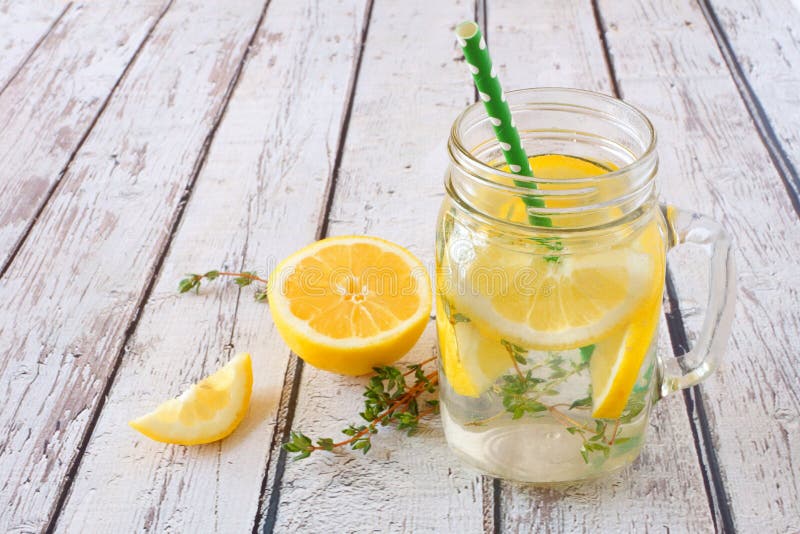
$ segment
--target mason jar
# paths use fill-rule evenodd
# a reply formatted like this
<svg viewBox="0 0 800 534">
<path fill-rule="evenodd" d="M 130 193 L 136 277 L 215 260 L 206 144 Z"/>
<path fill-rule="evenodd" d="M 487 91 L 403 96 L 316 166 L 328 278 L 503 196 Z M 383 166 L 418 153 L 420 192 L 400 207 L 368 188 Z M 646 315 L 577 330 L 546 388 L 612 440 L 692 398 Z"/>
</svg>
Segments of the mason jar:
<svg viewBox="0 0 800 534">
<path fill-rule="evenodd" d="M 490 475 L 533 483 L 557 483 L 592 478 L 621 468 L 636 459 L 644 443 L 653 404 L 671 392 L 696 384 L 717 368 L 728 336 L 733 310 L 734 280 L 730 241 L 723 228 L 706 217 L 659 204 L 657 190 L 658 160 L 654 127 L 644 114 L 622 101 L 596 93 L 571 89 L 543 88 L 508 92 L 507 98 L 535 177 L 510 174 L 489 118 L 479 103 L 468 107 L 453 123 L 448 145 L 450 162 L 445 181 L 446 194 L 436 228 L 436 309 L 443 426 L 450 448 L 467 464 Z M 657 354 L 658 327 L 665 280 L 666 255 L 669 248 L 690 241 L 708 253 L 711 285 L 705 320 L 693 351 L 677 359 Z"/>
</svg>

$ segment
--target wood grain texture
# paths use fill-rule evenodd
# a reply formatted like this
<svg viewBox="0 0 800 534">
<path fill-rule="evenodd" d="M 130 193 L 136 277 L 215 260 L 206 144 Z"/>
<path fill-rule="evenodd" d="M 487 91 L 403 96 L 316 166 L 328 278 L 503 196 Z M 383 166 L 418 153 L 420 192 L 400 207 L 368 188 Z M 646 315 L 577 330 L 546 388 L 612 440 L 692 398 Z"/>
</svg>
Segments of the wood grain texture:
<svg viewBox="0 0 800 534">
<path fill-rule="evenodd" d="M 326 186 L 331 174 L 362 24 L 365 1 L 328 2 L 273 0 L 195 187 L 156 284 L 128 346 L 116 380 L 90 442 L 56 530 L 66 532 L 166 532 L 251 532 L 269 457 L 289 352 L 273 327 L 267 306 L 253 301 L 251 287 L 239 293 L 231 282 L 219 281 L 204 287 L 199 296 L 176 294 L 177 281 L 188 271 L 222 267 L 233 271 L 245 267 L 267 274 L 281 258 L 314 239 L 326 199 Z M 249 414 L 233 435 L 218 443 L 189 448 L 155 443 L 128 428 L 127 421 L 182 391 L 189 384 L 210 373 L 239 351 L 251 351 L 254 370 L 254 389 Z"/>
<path fill-rule="evenodd" d="M 54 24 L 65 11 L 70 7 L 68 3 L 55 1 L 41 2 L 22 2 L 10 0 L 2 0 L 0 4 L 0 93 L 17 73 L 38 46 L 40 42 L 49 32 Z"/>
<path fill-rule="evenodd" d="M 346 449 L 330 454 L 316 454 L 300 462 L 287 462 L 275 532 L 323 532 L 481 532 L 483 527 L 482 485 L 480 476 L 462 467 L 446 446 L 439 419 L 427 419 L 412 438 L 391 429 L 382 429 L 373 439 L 373 447 L 367 455 Z M 295 428 L 315 437 L 337 437 L 348 424 L 358 422 L 358 414 L 363 408 L 363 392 L 367 378 L 337 377 L 305 365 L 295 416 Z M 432 320 L 422 338 L 401 363 L 414 363 L 430 357 L 436 349 L 435 325 Z"/>
<path fill-rule="evenodd" d="M 3 126 L 3 135 L 0 139 L 0 236 L 0 270 L 4 268 L 54 187 L 127 65 L 164 8 L 166 2 L 147 1 L 121 4 L 100 2 L 71 6 L 0 96 L 0 122 Z"/>
<path fill-rule="evenodd" d="M 452 119 L 474 98 L 471 80 L 452 33 L 455 23 L 474 16 L 472 2 L 396 2 L 377 0 L 374 6 L 329 223 L 329 234 L 371 234 L 399 242 L 432 266 L 435 221 L 443 194 L 443 176 L 447 162 L 445 143 Z M 356 451 L 344 450 L 335 454 L 318 454 L 300 462 L 287 462 L 274 531 L 407 532 L 474 532 L 483 530 L 482 477 L 461 467 L 448 449 L 437 418 L 425 424 L 417 436 L 410 437 L 386 428 L 375 437 L 372 450 L 365 457 Z M 347 424 L 358 421 L 365 379 L 339 377 L 304 366 L 293 427 L 311 435 L 336 437 Z M 432 321 L 423 338 L 404 360 L 411 362 L 431 357 L 435 349 L 435 329 Z"/>
<path fill-rule="evenodd" d="M 4 530 L 40 530 L 47 523 L 83 440 L 123 349 L 122 345 L 169 235 L 183 195 L 191 186 L 213 127 L 217 124 L 233 80 L 261 12 L 261 0 L 241 1 L 222 6 L 190 1 L 177 3 L 163 18 L 96 125 L 0 283 L 0 389 L 5 400 L 0 408 L 0 474 L 0 524 Z"/>
<path fill-rule="evenodd" d="M 655 407 L 643 453 L 636 463 L 621 473 L 599 481 L 558 489 L 539 489 L 508 483 L 502 485 L 501 531 L 516 532 L 644 531 L 665 529 L 677 532 L 707 532 L 713 530 L 713 522 L 707 505 L 704 485 L 683 400 L 678 395 L 665 400 Z M 590 0 L 538 2 L 536 11 L 520 2 L 495 0 L 488 5 L 488 44 L 500 65 L 503 83 L 510 88 L 538 86 L 568 86 L 612 94 L 612 87 Z M 672 351 L 666 337 L 662 335 L 658 350 L 669 356 Z M 677 495 L 697 504 L 687 509 Z"/>
<path fill-rule="evenodd" d="M 759 531 L 782 532 L 794 530 L 800 522 L 800 494 L 797 475 L 800 462 L 800 370 L 796 348 L 800 339 L 800 309 L 797 305 L 800 273 L 795 254 L 800 246 L 800 224 L 783 186 L 755 130 L 701 12 L 697 5 L 651 0 L 629 9 L 611 0 L 600 4 L 623 97 L 642 108 L 652 119 L 660 135 L 662 197 L 683 207 L 707 213 L 727 226 L 736 241 L 739 290 L 737 313 L 726 360 L 719 372 L 702 386 L 704 402 L 708 408 L 713 448 L 720 462 L 724 489 L 730 499 L 735 526 L 743 532 Z"/>
<path fill-rule="evenodd" d="M 550 86 L 578 88 L 610 94 L 612 90 L 608 71 L 598 34 L 590 0 L 570 0 L 562 2 L 555 0 L 546 0 L 537 4 L 536 9 L 513 0 L 490 0 L 487 4 L 487 35 L 503 86 L 506 91 L 525 88 Z"/>
<path fill-rule="evenodd" d="M 176 0 L 165 14 L 166 0 L 73 4 L 0 0 L 0 273 L 13 255 L 0 287 L 0 531 L 40 532 L 57 513 L 56 532 L 239 532 L 259 529 L 274 480 L 281 484 L 269 530 L 284 531 L 476 532 L 711 531 L 714 527 L 684 406 L 678 395 L 658 405 L 642 459 L 621 475 L 575 487 L 539 490 L 504 483 L 499 486 L 462 468 L 448 450 L 437 419 L 412 438 L 383 429 L 367 457 L 351 451 L 316 455 L 276 473 L 279 432 L 288 408 L 294 361 L 274 329 L 266 307 L 252 301 L 251 292 L 218 282 L 198 295 L 176 295 L 175 284 L 188 270 L 254 268 L 265 274 L 285 255 L 315 239 L 331 183 L 337 181 L 327 227 L 330 234 L 369 233 L 397 241 L 432 265 L 433 225 L 442 196 L 448 128 L 456 114 L 474 99 L 470 80 L 452 36 L 453 24 L 475 16 L 472 0 L 408 1 L 376 0 L 337 180 L 335 164 L 368 0 L 242 0 L 219 2 Z M 739 531 L 792 532 L 800 522 L 800 364 L 799 221 L 700 9 L 686 2 L 600 0 L 600 11 L 622 95 L 653 118 L 660 135 L 662 197 L 713 216 L 727 226 L 737 240 L 740 300 L 727 363 L 699 392 L 709 411 L 711 438 L 703 450 L 715 453 L 721 464 L 721 494 Z M 542 0 L 534 7 L 509 0 L 488 0 L 488 40 L 507 89 L 539 85 L 571 86 L 612 92 L 590 0 Z M 797 0 L 710 0 L 788 161 L 798 168 Z M 221 443 L 192 448 L 164 446 L 140 437 L 125 424 L 245 350 L 254 354 L 255 388 L 250 413 L 236 433 Z M 331 437 L 357 417 L 365 380 L 336 377 L 305 366 L 300 379 L 293 429 Z M 679 282 L 702 287 L 695 256 L 670 255 Z M 432 323 L 406 361 L 419 361 L 436 350 Z M 696 325 L 702 301 L 684 292 L 682 307 L 689 325 Z M 267 16 L 237 77 L 264 8 Z"/>
</svg>

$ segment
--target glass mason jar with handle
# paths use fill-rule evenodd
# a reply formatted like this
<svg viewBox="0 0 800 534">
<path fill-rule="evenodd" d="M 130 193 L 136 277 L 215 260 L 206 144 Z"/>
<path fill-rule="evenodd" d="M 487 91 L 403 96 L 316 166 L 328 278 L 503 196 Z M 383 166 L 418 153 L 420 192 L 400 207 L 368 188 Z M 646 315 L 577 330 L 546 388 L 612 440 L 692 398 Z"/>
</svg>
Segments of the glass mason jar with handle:
<svg viewBox="0 0 800 534">
<path fill-rule="evenodd" d="M 671 392 L 696 384 L 716 369 L 725 347 L 734 308 L 735 279 L 729 237 L 717 223 L 700 215 L 658 204 L 656 181 L 658 163 L 654 128 L 642 113 L 620 100 L 587 91 L 542 88 L 509 92 L 507 97 L 535 176 L 531 179 L 509 173 L 490 121 L 479 103 L 468 108 L 454 122 L 448 146 L 451 162 L 445 180 L 446 193 L 437 226 L 437 322 L 442 416 L 448 444 L 466 463 L 486 473 L 508 479 L 545 484 L 580 480 L 602 475 L 631 463 L 641 451 L 653 403 Z M 705 321 L 693 351 L 676 359 L 656 354 L 667 250 L 683 243 L 697 244 L 708 253 L 711 285 Z"/>
</svg>

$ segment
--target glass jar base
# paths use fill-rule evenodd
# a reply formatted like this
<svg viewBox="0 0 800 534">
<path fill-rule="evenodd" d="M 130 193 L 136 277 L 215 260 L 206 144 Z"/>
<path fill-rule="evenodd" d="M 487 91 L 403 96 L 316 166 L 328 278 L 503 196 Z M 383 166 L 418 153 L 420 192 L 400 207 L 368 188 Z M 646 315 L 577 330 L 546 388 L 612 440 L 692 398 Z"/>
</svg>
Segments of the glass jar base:
<svg viewBox="0 0 800 534">
<path fill-rule="evenodd" d="M 642 443 L 606 458 L 603 454 L 591 454 L 585 461 L 580 451 L 582 442 L 580 438 L 567 432 L 563 426 L 546 420 L 527 422 L 519 420 L 497 424 L 469 427 L 458 425 L 449 415 L 443 405 L 442 410 L 443 425 L 449 446 L 460 460 L 470 467 L 490 476 L 528 484 L 548 486 L 579 482 L 602 477 L 622 469 L 634 461 L 640 453 Z"/>
</svg>

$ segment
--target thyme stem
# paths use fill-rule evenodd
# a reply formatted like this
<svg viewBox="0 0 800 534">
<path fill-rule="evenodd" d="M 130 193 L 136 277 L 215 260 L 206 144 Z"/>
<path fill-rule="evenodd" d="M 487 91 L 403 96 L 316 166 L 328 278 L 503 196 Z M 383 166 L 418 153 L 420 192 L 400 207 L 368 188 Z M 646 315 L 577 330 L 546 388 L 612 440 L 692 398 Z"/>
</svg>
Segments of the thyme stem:
<svg viewBox="0 0 800 534">
<path fill-rule="evenodd" d="M 566 414 L 560 411 L 554 406 L 548 406 L 547 408 L 550 413 L 555 417 L 553 418 L 560 419 L 561 424 L 567 424 L 567 426 L 573 426 L 583 430 L 587 432 L 592 432 L 589 428 L 584 425 Z"/>
<path fill-rule="evenodd" d="M 224 271 L 212 270 L 203 274 L 193 273 L 188 274 L 186 278 L 182 279 L 179 283 L 178 289 L 181 294 L 193 290 L 198 293 L 204 279 L 211 281 L 221 276 L 233 278 L 235 283 L 240 287 L 244 287 L 250 285 L 254 282 L 258 282 L 265 285 L 257 289 L 254 295 L 257 301 L 264 302 L 267 300 L 267 288 L 268 280 L 260 277 L 253 271 L 232 272 Z"/>
<path fill-rule="evenodd" d="M 409 389 L 402 397 L 395 401 L 385 410 L 369 423 L 366 427 L 347 439 L 333 444 L 334 448 L 347 445 L 357 440 L 373 430 L 376 425 L 381 423 L 392 413 L 398 408 L 407 404 L 414 398 L 422 392 L 426 387 L 425 383 L 420 383 Z M 425 376 L 428 380 L 429 384 L 434 385 L 438 383 L 438 372 L 434 371 Z M 312 445 L 309 450 L 331 450 L 327 447 L 323 447 L 318 445 Z M 433 412 L 433 408 L 429 410 L 424 410 L 418 414 L 418 418 Z"/>
<path fill-rule="evenodd" d="M 435 360 L 436 360 L 436 356 L 432 356 L 434 357 L 429 358 L 418 363 L 417 366 L 421 367 Z M 403 376 L 407 376 L 415 373 L 415 368 L 412 368 L 403 373 Z M 438 372 L 434 371 L 433 373 L 430 373 L 435 376 L 437 381 L 438 381 Z"/>
<path fill-rule="evenodd" d="M 268 280 L 262 278 L 251 272 L 230 272 L 220 271 L 217 272 L 218 276 L 222 276 L 238 278 L 245 278 L 254 281 L 260 282 L 266 284 L 268 283 Z"/>
<path fill-rule="evenodd" d="M 617 419 L 613 428 L 612 434 L 611 438 L 608 443 L 609 445 L 613 445 L 617 436 L 620 424 L 620 419 Z"/>
</svg>

